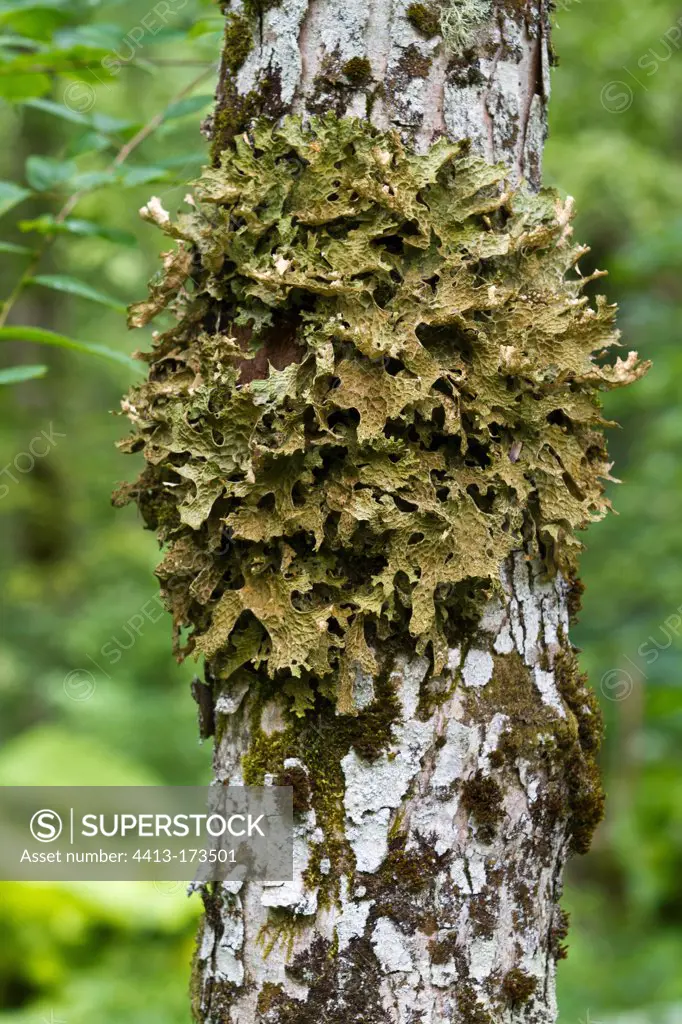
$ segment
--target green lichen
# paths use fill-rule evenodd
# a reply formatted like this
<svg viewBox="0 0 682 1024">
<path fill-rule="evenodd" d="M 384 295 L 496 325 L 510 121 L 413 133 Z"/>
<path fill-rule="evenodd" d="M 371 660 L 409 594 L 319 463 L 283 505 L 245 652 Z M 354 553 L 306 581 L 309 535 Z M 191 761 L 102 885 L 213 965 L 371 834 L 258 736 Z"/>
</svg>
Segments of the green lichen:
<svg viewBox="0 0 682 1024">
<path fill-rule="evenodd" d="M 411 3 L 407 9 L 406 16 L 415 29 L 421 33 L 426 39 L 430 39 L 440 33 L 440 16 L 438 11 L 434 6 L 420 3 Z"/>
<path fill-rule="evenodd" d="M 372 71 L 370 61 L 366 58 L 356 56 L 345 63 L 342 68 L 343 73 L 351 84 L 357 87 L 360 87 L 369 83 L 372 77 Z"/>
<path fill-rule="evenodd" d="M 454 53 L 458 53 L 464 50 L 473 43 L 477 31 L 490 15 L 492 10 L 491 0 L 445 0 L 440 17 L 440 26 L 444 41 L 449 50 Z"/>
<path fill-rule="evenodd" d="M 554 192 L 508 191 L 503 170 L 468 155 L 466 145 L 439 140 L 424 156 L 408 153 L 397 135 L 330 115 L 305 126 L 294 117 L 277 127 L 259 123 L 229 142 L 218 167 L 206 170 L 195 187 L 196 209 L 161 225 L 180 246 L 166 258 L 166 275 L 153 286 L 151 299 L 131 307 L 131 324 L 143 325 L 169 304 L 178 322 L 155 341 L 148 381 L 130 393 L 127 407 L 135 428 L 126 449 L 144 454 L 148 467 L 128 492 L 167 549 L 158 574 L 179 635 L 191 631 L 179 654 L 205 655 L 212 678 L 223 687 L 263 674 L 290 697 L 299 716 L 310 714 L 318 698 L 342 701 L 345 712 L 357 670 L 373 671 L 375 647 L 395 638 L 430 654 L 436 674 L 445 664 L 448 641 L 472 604 L 499 586 L 499 564 L 530 536 L 548 571 L 575 569 L 578 530 L 608 511 L 602 484 L 608 473 L 598 393 L 631 382 L 645 370 L 633 356 L 609 366 L 603 354 L 617 342 L 613 308 L 599 298 L 593 308 L 581 294 L 586 281 L 573 271 L 582 250 L 570 243 L 569 212 Z M 366 757 L 382 740 L 368 732 L 348 738 Z"/>
</svg>

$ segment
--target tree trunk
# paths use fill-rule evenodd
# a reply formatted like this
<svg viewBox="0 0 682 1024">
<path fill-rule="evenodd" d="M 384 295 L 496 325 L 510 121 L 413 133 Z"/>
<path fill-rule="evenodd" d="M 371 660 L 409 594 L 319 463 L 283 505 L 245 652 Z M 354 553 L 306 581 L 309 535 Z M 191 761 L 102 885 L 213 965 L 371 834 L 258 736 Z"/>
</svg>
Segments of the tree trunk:
<svg viewBox="0 0 682 1024">
<path fill-rule="evenodd" d="M 583 250 L 570 244 L 570 203 L 539 189 L 548 92 L 548 4 L 543 0 L 441 0 L 419 5 L 402 0 L 242 0 L 229 6 L 216 111 L 206 126 L 215 158 L 190 199 L 192 210 L 174 223 L 156 199 L 141 211 L 181 245 L 164 256 L 165 274 L 131 311 L 131 325 L 142 326 L 170 303 L 179 323 L 156 339 L 148 381 L 124 405 L 137 430 L 128 449 L 144 452 L 148 465 L 137 485 L 125 489 L 169 550 L 157 572 L 178 630 L 193 627 L 182 653 L 205 654 L 207 688 L 197 683 L 203 735 L 215 730 L 215 776 L 222 782 L 293 786 L 295 819 L 293 882 L 209 885 L 193 973 L 193 1013 L 202 1024 L 479 1024 L 556 1019 L 555 964 L 565 953 L 566 919 L 558 904 L 566 855 L 586 850 L 603 805 L 596 760 L 602 724 L 568 638 L 569 612 L 576 605 L 575 532 L 608 511 L 602 481 L 609 476 L 597 391 L 626 384 L 644 372 L 634 353 L 610 366 L 593 357 L 617 343 L 612 310 L 601 298 L 592 309 L 580 294 L 587 280 L 571 272 Z"/>
<path fill-rule="evenodd" d="M 445 671 L 434 675 L 430 660 L 411 649 L 378 651 L 383 675 L 358 672 L 353 692 L 360 744 L 341 737 L 334 711 L 319 712 L 301 726 L 278 697 L 265 702 L 254 694 L 218 702 L 219 732 L 214 761 L 217 779 L 242 782 L 251 761 L 280 738 L 282 784 L 293 784 L 298 809 L 294 881 L 280 886 L 224 884 L 205 896 L 206 912 L 194 967 L 194 1014 L 202 1022 L 317 1024 L 519 1021 L 552 1021 L 556 1018 L 555 963 L 564 955 L 565 917 L 558 904 L 568 847 L 584 849 L 600 808 L 599 787 L 591 760 L 599 730 L 598 715 L 578 676 L 568 637 L 569 588 L 560 575 L 551 580 L 520 551 L 500 565 L 505 599 L 494 598 L 461 646 L 449 649 Z M 396 129 L 415 152 L 425 153 L 437 138 L 470 139 L 473 150 L 491 163 L 504 162 L 511 178 L 539 188 L 549 89 L 549 21 L 545 0 L 488 4 L 483 0 L 462 0 L 436 28 L 435 7 L 383 0 L 288 0 L 280 5 L 235 4 L 230 8 L 215 117 L 207 126 L 217 159 L 233 135 L 258 114 L 276 119 L 287 113 L 365 117 L 380 130 Z M 377 711 L 389 691 L 399 704 L 382 749 L 372 750 Z M 333 862 L 320 836 L 335 828 L 335 846 L 350 851 Z"/>
</svg>

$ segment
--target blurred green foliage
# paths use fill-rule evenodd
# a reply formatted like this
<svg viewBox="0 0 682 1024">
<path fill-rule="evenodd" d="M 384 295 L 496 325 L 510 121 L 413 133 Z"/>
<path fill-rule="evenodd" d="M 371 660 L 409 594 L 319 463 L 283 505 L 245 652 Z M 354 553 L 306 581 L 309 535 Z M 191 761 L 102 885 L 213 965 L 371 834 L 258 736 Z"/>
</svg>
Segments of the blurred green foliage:
<svg viewBox="0 0 682 1024">
<path fill-rule="evenodd" d="M 617 474 L 628 486 L 612 488 L 619 514 L 589 532 L 582 570 L 587 589 L 576 640 L 605 710 L 608 730 L 604 758 L 610 809 L 589 856 L 573 861 L 564 904 L 573 912 L 569 958 L 559 969 L 561 1019 L 586 1024 L 635 1012 L 642 1024 L 682 1021 L 682 691 L 679 672 L 682 636 L 682 569 L 677 543 L 682 474 L 682 347 L 678 342 L 682 215 L 682 136 L 677 106 L 682 87 L 682 11 L 670 0 L 561 0 L 554 41 L 562 62 L 555 74 L 546 177 L 578 200 L 577 236 L 593 245 L 582 268 L 608 267 L 607 293 L 620 302 L 624 344 L 655 360 L 652 372 L 635 388 L 608 397 L 607 414 L 623 425 L 610 436 Z M 0 387 L 0 542 L 5 610 L 0 651 L 0 783 L 200 783 L 210 776 L 210 750 L 199 746 L 189 687 L 191 668 L 176 666 L 171 657 L 167 617 L 147 614 L 155 597 L 155 539 L 144 531 L 133 509 L 113 512 L 108 497 L 118 478 L 134 474 L 113 447 L 126 425 L 112 414 L 134 372 L 127 365 L 60 348 L 7 340 L 0 348 L 0 382 L 47 367 L 47 376 Z M 154 191 L 173 210 L 206 156 L 197 123 L 210 108 L 221 21 L 213 0 L 182 0 L 144 9 L 128 0 L 0 1 L 0 251 L 0 295 L 15 295 L 8 322 L 48 330 L 125 355 L 148 344 L 149 335 L 126 336 L 120 307 L 144 295 L 144 283 L 158 266 L 158 234 L 139 221 L 137 210 Z M 41 1020 L 187 1024 L 186 986 L 198 906 L 181 891 L 141 884 L 23 885 L 0 884 L 0 1022 L 20 1024 Z M 59 219 L 70 195 L 79 200 Z M 138 636 L 130 621 L 142 613 Z"/>
<path fill-rule="evenodd" d="M 581 568 L 586 590 L 581 621 L 574 638 L 583 650 L 582 661 L 602 699 L 607 725 L 604 765 L 609 802 L 606 820 L 588 857 L 573 862 L 565 904 L 572 913 L 569 957 L 559 970 L 560 1004 L 565 1020 L 600 1020 L 620 1012 L 638 1009 L 644 1021 L 682 1021 L 682 611 L 682 566 L 679 529 L 682 488 L 682 351 L 679 326 L 682 312 L 682 191 L 680 187 L 682 152 L 678 99 L 682 88 L 682 9 L 670 0 L 582 0 L 557 13 L 556 43 L 561 63 L 554 76 L 550 140 L 547 149 L 547 178 L 577 197 L 576 236 L 593 246 L 582 267 L 606 267 L 610 278 L 600 283 L 619 304 L 623 343 L 655 363 L 648 376 L 626 394 L 606 396 L 606 415 L 622 425 L 609 436 L 615 475 L 625 483 L 610 494 L 618 513 L 589 531 Z"/>
</svg>

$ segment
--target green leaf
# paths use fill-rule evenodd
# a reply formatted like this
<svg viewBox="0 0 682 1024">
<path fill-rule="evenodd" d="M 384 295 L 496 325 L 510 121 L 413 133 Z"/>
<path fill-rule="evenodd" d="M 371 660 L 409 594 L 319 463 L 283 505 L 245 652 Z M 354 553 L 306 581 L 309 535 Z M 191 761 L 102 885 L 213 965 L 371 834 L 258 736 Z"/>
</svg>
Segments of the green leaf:
<svg viewBox="0 0 682 1024">
<path fill-rule="evenodd" d="M 135 236 L 119 229 L 107 227 L 88 220 L 69 218 L 62 222 L 57 222 L 53 215 L 47 214 L 33 220 L 23 220 L 18 223 L 19 229 L 23 232 L 36 232 L 43 235 L 58 234 L 72 234 L 89 237 L 99 237 L 129 247 L 134 247 L 138 244 Z"/>
<path fill-rule="evenodd" d="M 41 98 L 36 98 L 27 100 L 24 105 L 33 109 L 37 109 L 76 124 L 90 126 L 91 120 L 83 114 L 71 109 L 65 104 L 53 102 L 53 100 Z"/>
<path fill-rule="evenodd" d="M 111 184 L 114 180 L 114 172 L 111 170 L 94 170 L 76 174 L 71 180 L 70 184 L 74 191 L 88 190 Z"/>
<path fill-rule="evenodd" d="M 86 131 L 84 134 L 76 136 L 69 144 L 66 151 L 69 157 L 74 157 L 85 153 L 100 152 L 109 148 L 113 145 L 112 140 L 96 131 Z"/>
<path fill-rule="evenodd" d="M 210 95 L 189 96 L 170 105 L 164 113 L 164 121 L 175 119 L 198 112 L 214 102 L 214 97 Z"/>
<path fill-rule="evenodd" d="M 23 365 L 4 369 L 0 369 L 0 385 L 4 385 L 18 383 L 32 379 L 43 377 L 47 371 L 47 366 L 43 365 Z"/>
<path fill-rule="evenodd" d="M 13 254 L 30 255 L 33 251 L 28 247 L 9 242 L 0 241 L 0 252 L 4 252 Z"/>
<path fill-rule="evenodd" d="M 108 133 L 121 132 L 134 129 L 136 130 L 141 127 L 140 122 L 111 116 L 106 114 L 98 113 L 92 113 L 92 124 L 99 132 Z"/>
<path fill-rule="evenodd" d="M 4 214 L 32 193 L 30 190 L 11 181 L 0 181 L 0 215 Z"/>
<path fill-rule="evenodd" d="M 163 181 L 168 179 L 168 172 L 165 168 L 158 166 L 132 166 L 123 168 L 119 174 L 119 181 L 125 187 L 130 187 L 157 181 Z"/>
<path fill-rule="evenodd" d="M 126 306 L 115 299 L 79 280 L 65 275 L 39 275 L 30 279 L 30 283 L 40 285 L 55 290 L 79 296 L 106 306 L 120 312 L 125 312 Z"/>
<path fill-rule="evenodd" d="M 121 43 L 122 27 L 111 23 L 97 23 L 67 27 L 55 33 L 53 40 L 55 44 L 64 49 L 71 49 L 79 47 L 109 51 Z"/>
<path fill-rule="evenodd" d="M 94 355 L 116 362 L 134 370 L 138 373 L 143 372 L 143 366 L 127 355 L 99 344 L 81 341 L 45 329 L 23 326 L 0 327 L 0 341 L 24 341 L 68 349 Z"/>
<path fill-rule="evenodd" d="M 55 158 L 35 155 L 31 155 L 26 159 L 25 173 L 28 183 L 37 191 L 45 191 L 64 184 L 77 173 L 76 165 L 71 161 L 63 161 Z"/>
<path fill-rule="evenodd" d="M 16 31 L 35 39 L 45 40 L 49 39 L 56 28 L 62 24 L 68 16 L 60 11 L 68 6 L 68 0 L 42 0 L 38 3 L 31 0 L 26 0 L 20 4 L 14 2 L 0 3 L 0 24 L 9 26 Z"/>
<path fill-rule="evenodd" d="M 47 74 L 40 72 L 32 72 L 12 71 L 12 64 L 5 64 L 3 68 L 3 72 L 0 76 L 0 98 L 13 103 L 22 103 L 29 99 L 43 96 L 51 90 L 51 80 Z"/>
<path fill-rule="evenodd" d="M 192 26 L 187 34 L 187 39 L 196 39 L 210 33 L 222 33 L 224 30 L 224 23 L 222 19 L 203 19 L 198 21 Z"/>
</svg>

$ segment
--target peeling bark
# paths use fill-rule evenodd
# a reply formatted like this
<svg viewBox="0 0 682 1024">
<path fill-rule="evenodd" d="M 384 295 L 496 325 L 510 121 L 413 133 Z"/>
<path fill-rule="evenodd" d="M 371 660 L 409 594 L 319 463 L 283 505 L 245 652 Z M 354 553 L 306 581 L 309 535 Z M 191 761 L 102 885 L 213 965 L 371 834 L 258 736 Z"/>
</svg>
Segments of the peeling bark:
<svg viewBox="0 0 682 1024">
<path fill-rule="evenodd" d="M 499 569 L 506 601 L 492 600 L 480 621 L 463 627 L 463 643 L 450 651 L 447 670 L 439 676 L 409 646 L 375 651 L 382 670 L 373 679 L 358 669 L 353 689 L 353 715 L 342 715 L 322 697 L 305 719 L 295 719 L 265 679 L 259 690 L 217 696 L 215 774 L 221 782 L 293 785 L 296 814 L 294 882 L 231 884 L 210 886 L 193 972 L 194 1018 L 206 1024 L 318 1024 L 421 1024 L 555 1021 L 555 962 L 564 955 L 565 917 L 558 906 L 563 866 L 570 850 L 584 851 L 602 807 L 595 757 L 600 730 L 598 710 L 577 672 L 568 637 L 569 585 L 559 576 L 550 581 L 520 552 Z M 410 18 L 406 0 L 286 0 L 280 6 L 252 0 L 231 5 L 215 116 L 207 126 L 216 153 L 257 115 L 336 113 L 370 119 L 379 129 L 397 128 L 415 150 L 423 153 L 438 136 L 469 137 L 474 151 L 508 166 L 510 178 L 539 186 L 548 97 L 548 11 L 543 0 L 491 4 L 459 51 L 437 34 L 428 40 Z M 487 9 L 481 0 L 462 0 L 475 12 Z"/>
</svg>

